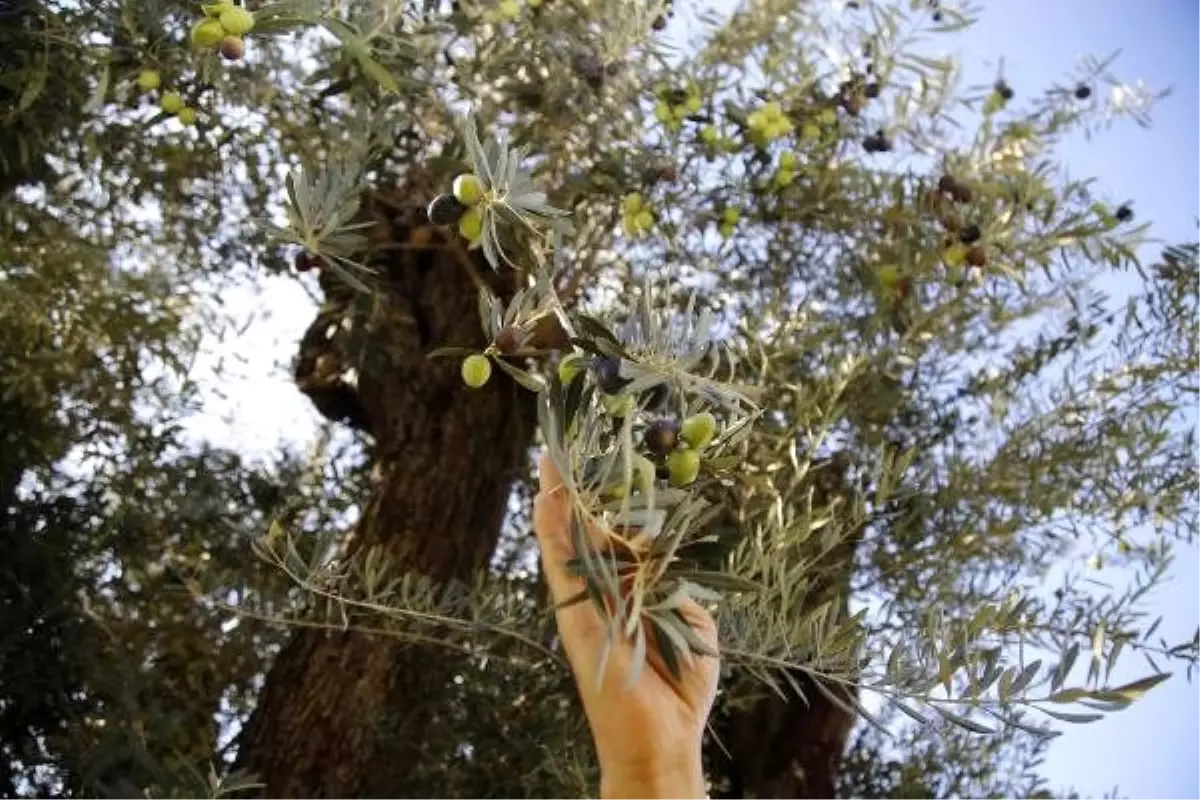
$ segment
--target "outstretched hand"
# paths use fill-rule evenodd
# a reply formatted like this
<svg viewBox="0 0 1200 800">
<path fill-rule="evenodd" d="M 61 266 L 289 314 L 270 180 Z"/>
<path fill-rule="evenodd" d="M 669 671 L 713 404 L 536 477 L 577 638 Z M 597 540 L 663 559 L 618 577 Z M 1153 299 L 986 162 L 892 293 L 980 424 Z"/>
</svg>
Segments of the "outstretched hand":
<svg viewBox="0 0 1200 800">
<path fill-rule="evenodd" d="M 680 681 L 673 680 L 651 638 L 647 643 L 648 663 L 630 689 L 624 685 L 633 659 L 633 644 L 624 636 L 615 636 L 602 683 L 598 685 L 596 668 L 606 634 L 606 621 L 588 600 L 560 607 L 585 589 L 584 579 L 571 575 L 564 564 L 574 555 L 570 533 L 571 502 L 557 470 L 545 453 L 540 459 L 540 488 L 534 502 L 533 521 L 542 556 L 543 569 L 557 612 L 558 631 L 571 665 L 593 735 L 602 776 L 601 793 L 603 797 L 705 797 L 700 741 L 716 695 L 719 667 L 717 658 L 696 656 L 680 662 Z M 711 615 L 690 599 L 679 609 L 698 635 L 715 652 L 717 648 L 716 626 Z M 588 530 L 588 535 L 597 546 L 603 543 L 602 531 Z"/>
</svg>

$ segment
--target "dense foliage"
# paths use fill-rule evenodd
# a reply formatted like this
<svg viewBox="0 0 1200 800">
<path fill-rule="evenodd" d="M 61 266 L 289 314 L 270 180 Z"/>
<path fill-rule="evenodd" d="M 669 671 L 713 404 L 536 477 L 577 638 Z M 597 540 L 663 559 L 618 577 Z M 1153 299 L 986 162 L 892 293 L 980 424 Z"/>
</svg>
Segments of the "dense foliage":
<svg viewBox="0 0 1200 800">
<path fill-rule="evenodd" d="M 719 614 L 726 671 L 708 752 L 714 797 L 783 791 L 769 754 L 797 735 L 781 714 L 828 718 L 827 784 L 850 796 L 1037 796 L 1042 728 L 1118 710 L 1197 657 L 1197 640 L 1162 642 L 1143 606 L 1197 526 L 1194 407 L 1197 391 L 1197 246 L 1152 250 L 1130 207 L 1067 175 L 1055 150 L 1069 135 L 1144 116 L 1152 105 L 1091 59 L 1038 93 L 1004 83 L 958 92 L 955 65 L 929 56 L 925 42 L 970 25 L 974 10 L 949 4 L 748 2 L 727 15 L 636 0 L 502 0 L 498 3 L 252 2 L 253 28 L 221 3 L 0 1 L 0 537 L 0 792 L 6 796 L 186 796 L 237 788 L 233 762 L 272 763 L 270 739 L 237 737 L 257 703 L 260 731 L 309 699 L 270 664 L 296 658 L 304 629 L 363 630 L 410 645 L 401 682 L 428 682 L 416 701 L 371 702 L 370 735 L 405 741 L 405 767 L 374 786 L 392 796 L 542 796 L 593 792 L 596 769 L 526 536 L 530 468 L 498 470 L 510 509 L 475 566 L 435 569 L 410 530 L 392 542 L 378 532 L 391 465 L 468 436 L 523 452 L 546 441 L 503 430 L 454 430 L 451 402 L 536 404 L 540 375 L 560 404 L 562 340 L 546 345 L 538 314 L 553 304 L 592 347 L 631 314 L 704 315 L 736 368 L 720 391 L 746 391 L 762 411 L 736 437 L 728 415 L 690 493 L 716 510 L 684 566 L 724 594 Z M 189 437 L 186 422 L 204 408 L 193 365 L 204 346 L 230 335 L 220 298 L 267 279 L 300 281 L 321 297 L 314 329 L 349 361 L 317 393 L 302 342 L 296 381 L 330 423 L 310 449 L 256 462 Z M 487 304 L 514 311 L 498 325 L 473 321 L 477 341 L 424 341 L 452 307 L 399 275 L 411 266 L 392 209 L 424 208 L 464 171 L 493 177 L 501 151 L 474 148 L 474 133 L 524 148 L 513 163 L 527 184 L 499 214 L 442 230 L 449 257 L 429 269 L 468 271 Z M 622 342 L 634 367 L 684 357 L 699 335 L 663 349 L 642 329 Z M 443 430 L 413 431 L 379 408 L 407 408 L 413 396 L 445 409 Z M 474 396 L 442 346 L 486 356 L 493 369 Z M 599 393 L 579 441 L 609 442 Z M 1105 278 L 1136 274 L 1140 290 L 1126 299 L 1102 295 Z M 374 698 L 367 667 L 328 684 Z M 626 413 L 622 442 L 640 441 L 642 416 Z M 516 294 L 518 270 L 541 276 L 535 291 Z M 421 491 L 472 502 L 430 478 Z M 509 328 L 531 337 L 527 350 L 501 338 Z M 686 374 L 721 363 L 705 349 Z M 422 352 L 397 352 L 415 327 Z M 865 720 L 851 737 L 849 710 Z"/>
</svg>

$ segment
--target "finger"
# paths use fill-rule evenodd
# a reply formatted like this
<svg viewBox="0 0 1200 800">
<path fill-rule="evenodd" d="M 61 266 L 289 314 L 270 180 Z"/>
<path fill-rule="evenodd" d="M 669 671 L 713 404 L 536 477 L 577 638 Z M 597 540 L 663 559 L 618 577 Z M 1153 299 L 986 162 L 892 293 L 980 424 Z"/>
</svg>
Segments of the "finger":
<svg viewBox="0 0 1200 800">
<path fill-rule="evenodd" d="M 556 610 L 560 635 L 569 656 L 579 669 L 587 669 L 590 658 L 576 658 L 597 649 L 604 635 L 605 625 L 599 611 L 588 597 L 578 599 L 587 586 L 585 580 L 570 573 L 565 563 L 576 554 L 571 537 L 572 506 L 570 497 L 553 462 L 543 453 L 539 465 L 540 490 L 534 501 L 533 524 L 541 552 L 543 572 L 556 607 L 568 601 L 575 601 L 572 605 Z M 603 534 L 590 525 L 587 534 L 593 544 L 605 541 Z"/>
<path fill-rule="evenodd" d="M 570 538 L 570 502 L 557 469 L 547 454 L 543 453 L 539 463 L 539 475 L 540 489 L 534 500 L 533 525 L 541 553 L 544 573 L 554 602 L 559 604 L 582 591 L 585 585 L 583 580 L 570 574 L 565 567 L 566 563 L 574 554 Z"/>
</svg>

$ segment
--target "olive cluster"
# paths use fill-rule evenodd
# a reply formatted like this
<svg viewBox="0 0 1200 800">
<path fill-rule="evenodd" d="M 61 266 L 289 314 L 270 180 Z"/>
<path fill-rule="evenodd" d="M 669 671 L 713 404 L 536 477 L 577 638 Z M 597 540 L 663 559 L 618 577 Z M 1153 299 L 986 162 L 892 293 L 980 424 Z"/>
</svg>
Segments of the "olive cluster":
<svg viewBox="0 0 1200 800">
<path fill-rule="evenodd" d="M 472 173 L 464 173 L 456 177 L 453 183 L 451 193 L 439 195 L 432 200 L 427 209 L 427 215 L 431 223 L 438 225 L 457 225 L 458 231 L 472 246 L 482 239 L 484 231 L 483 205 L 488 199 L 489 188 L 483 179 Z"/>
<path fill-rule="evenodd" d="M 253 29 L 255 24 L 254 15 L 249 11 L 235 4 L 230 0 L 221 0 L 203 7 L 204 17 L 191 28 L 190 39 L 192 46 L 198 50 L 218 50 L 225 59 L 233 61 L 239 60 L 244 56 L 245 48 L 243 37 Z"/>
<path fill-rule="evenodd" d="M 621 498 L 631 491 L 646 492 L 657 477 L 665 477 L 671 486 L 680 487 L 691 485 L 698 478 L 702 463 L 702 451 L 710 445 L 716 437 L 718 426 L 716 417 L 708 412 L 701 412 L 680 420 L 662 414 L 643 426 L 641 439 L 646 454 L 636 453 L 632 485 L 618 484 L 607 491 L 608 497 Z M 633 395 L 621 393 L 630 381 L 620 376 L 620 359 L 608 357 L 588 357 L 577 353 L 562 358 L 558 367 L 559 382 L 568 386 L 588 370 L 603 396 L 601 402 L 608 414 L 623 419 L 636 409 L 636 401 Z M 660 409 L 665 406 L 669 391 L 664 384 L 649 390 L 651 396 L 646 406 Z"/>
</svg>

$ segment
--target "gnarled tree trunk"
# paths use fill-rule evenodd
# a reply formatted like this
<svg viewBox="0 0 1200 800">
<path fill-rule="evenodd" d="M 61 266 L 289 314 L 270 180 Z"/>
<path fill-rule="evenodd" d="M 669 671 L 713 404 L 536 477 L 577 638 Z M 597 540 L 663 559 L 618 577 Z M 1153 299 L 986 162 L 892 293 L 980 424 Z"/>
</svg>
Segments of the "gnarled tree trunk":
<svg viewBox="0 0 1200 800">
<path fill-rule="evenodd" d="M 511 483 L 523 468 L 536 423 L 532 396 L 509 380 L 494 380 L 481 390 L 469 390 L 460 379 L 458 360 L 427 359 L 429 350 L 444 345 L 483 346 L 475 287 L 467 263 L 503 297 L 514 290 L 511 272 L 496 278 L 487 263 L 427 224 L 421 203 L 428 199 L 417 194 L 414 206 L 391 218 L 392 244 L 377 260 L 383 285 L 377 298 L 354 298 L 324 279 L 328 301 L 302 341 L 296 381 L 325 415 L 364 428 L 373 436 L 375 485 L 355 535 L 355 547 L 382 545 L 397 569 L 416 572 L 438 580 L 464 580 L 485 567 L 497 543 Z M 407 745 L 436 710 L 437 698 L 448 677 L 447 650 L 358 633 L 298 630 L 278 657 L 240 744 L 239 763 L 265 783 L 266 797 L 373 797 L 393 795 L 412 761 Z"/>
</svg>

